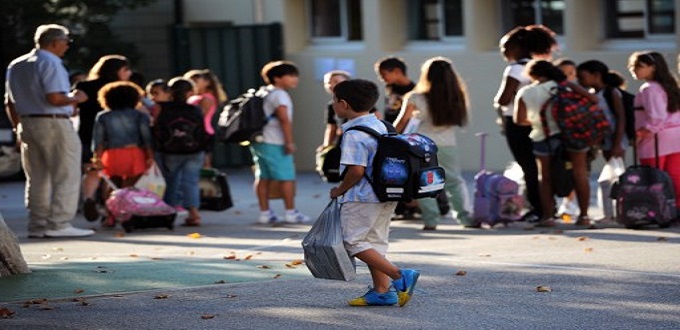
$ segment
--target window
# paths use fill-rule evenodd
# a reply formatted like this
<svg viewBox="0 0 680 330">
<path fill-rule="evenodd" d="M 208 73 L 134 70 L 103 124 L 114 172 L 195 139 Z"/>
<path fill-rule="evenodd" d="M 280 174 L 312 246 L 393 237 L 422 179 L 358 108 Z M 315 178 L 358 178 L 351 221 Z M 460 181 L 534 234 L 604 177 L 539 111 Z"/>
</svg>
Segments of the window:
<svg viewBox="0 0 680 330">
<path fill-rule="evenodd" d="M 606 3 L 606 12 L 611 14 L 607 15 L 607 36 L 611 38 L 643 38 L 652 35 L 669 34 L 673 34 L 675 30 L 675 15 L 674 0 L 608 0 Z"/>
<path fill-rule="evenodd" d="M 342 40 L 362 40 L 361 9 L 361 5 L 360 0 L 308 0 L 311 20 L 311 37 L 315 39 Z"/>
<path fill-rule="evenodd" d="M 512 0 L 508 1 L 503 1 L 504 23 L 504 31 L 507 31 L 517 26 L 523 26 L 535 24 L 542 24 L 554 31 L 557 35 L 562 35 L 564 31 L 563 17 L 565 5 L 565 0 Z"/>
<path fill-rule="evenodd" d="M 462 0 L 409 0 L 407 11 L 409 26 L 409 38 L 412 40 L 440 40 L 449 37 L 457 37 L 463 35 L 463 25 Z"/>
</svg>

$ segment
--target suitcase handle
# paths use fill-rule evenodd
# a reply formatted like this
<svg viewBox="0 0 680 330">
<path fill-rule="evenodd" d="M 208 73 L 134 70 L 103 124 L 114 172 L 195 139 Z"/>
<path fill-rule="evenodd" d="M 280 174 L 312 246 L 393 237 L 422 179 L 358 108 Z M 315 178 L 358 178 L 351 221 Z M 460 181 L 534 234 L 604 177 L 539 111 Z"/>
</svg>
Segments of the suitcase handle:
<svg viewBox="0 0 680 330">
<path fill-rule="evenodd" d="M 479 132 L 474 135 L 478 137 L 479 137 L 481 142 L 480 151 L 480 171 L 486 170 L 485 161 L 485 142 L 486 138 L 488 135 L 488 133 L 483 132 Z"/>
</svg>

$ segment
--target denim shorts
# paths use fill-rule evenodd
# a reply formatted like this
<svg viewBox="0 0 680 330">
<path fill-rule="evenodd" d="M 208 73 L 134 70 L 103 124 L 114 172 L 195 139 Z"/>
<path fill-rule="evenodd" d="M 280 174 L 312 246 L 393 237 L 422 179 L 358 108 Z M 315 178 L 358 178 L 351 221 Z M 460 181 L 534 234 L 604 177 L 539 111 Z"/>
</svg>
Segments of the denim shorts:
<svg viewBox="0 0 680 330">
<path fill-rule="evenodd" d="M 557 148 L 561 146 L 563 143 L 560 135 L 555 135 L 543 140 L 533 142 L 533 152 L 535 156 L 548 156 L 553 155 Z M 591 148 L 587 147 L 582 149 L 575 149 L 567 147 L 566 146 L 566 150 L 572 152 L 586 152 Z"/>
<path fill-rule="evenodd" d="M 250 148 L 255 166 L 255 177 L 259 179 L 283 181 L 290 181 L 295 180 L 295 174 L 294 163 L 292 154 L 286 154 L 283 145 L 264 143 L 252 143 Z"/>
</svg>

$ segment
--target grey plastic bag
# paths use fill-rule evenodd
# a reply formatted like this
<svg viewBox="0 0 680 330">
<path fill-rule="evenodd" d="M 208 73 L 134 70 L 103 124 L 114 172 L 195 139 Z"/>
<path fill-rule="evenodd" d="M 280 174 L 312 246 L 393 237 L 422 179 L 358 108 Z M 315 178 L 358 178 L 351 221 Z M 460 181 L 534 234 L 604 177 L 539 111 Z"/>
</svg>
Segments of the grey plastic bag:
<svg viewBox="0 0 680 330">
<path fill-rule="evenodd" d="M 354 258 L 350 258 L 343 244 L 342 232 L 340 218 L 340 211 L 341 205 L 336 199 L 332 199 L 325 209 L 319 216 L 314 224 L 304 238 L 302 242 L 305 262 L 308 268 L 314 277 L 318 278 L 349 281 L 353 280 L 356 276 L 355 264 Z"/>
</svg>

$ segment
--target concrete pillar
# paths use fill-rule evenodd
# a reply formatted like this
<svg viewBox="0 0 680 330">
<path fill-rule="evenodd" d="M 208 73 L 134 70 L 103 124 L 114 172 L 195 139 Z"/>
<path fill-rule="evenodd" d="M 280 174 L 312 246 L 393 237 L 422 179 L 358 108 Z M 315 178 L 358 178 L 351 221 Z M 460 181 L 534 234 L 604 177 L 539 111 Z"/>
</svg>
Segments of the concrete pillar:
<svg viewBox="0 0 680 330">
<path fill-rule="evenodd" d="M 406 5 L 403 1 L 385 0 L 366 0 L 361 2 L 362 8 L 363 44 L 368 52 L 376 51 L 387 52 L 392 52 L 400 50 L 406 41 L 407 31 L 407 26 L 405 10 Z"/>
<path fill-rule="evenodd" d="M 564 14 L 564 34 L 566 46 L 570 52 L 577 51 L 590 50 L 597 47 L 600 42 L 603 38 L 604 24 L 603 5 L 599 3 L 595 4 L 592 2 L 576 0 L 566 0 Z"/>
<path fill-rule="evenodd" d="M 492 51 L 498 49 L 498 42 L 500 38 L 506 31 L 502 31 L 501 9 L 496 0 L 464 0 L 463 7 L 464 34 L 467 44 L 468 51 Z"/>
</svg>

